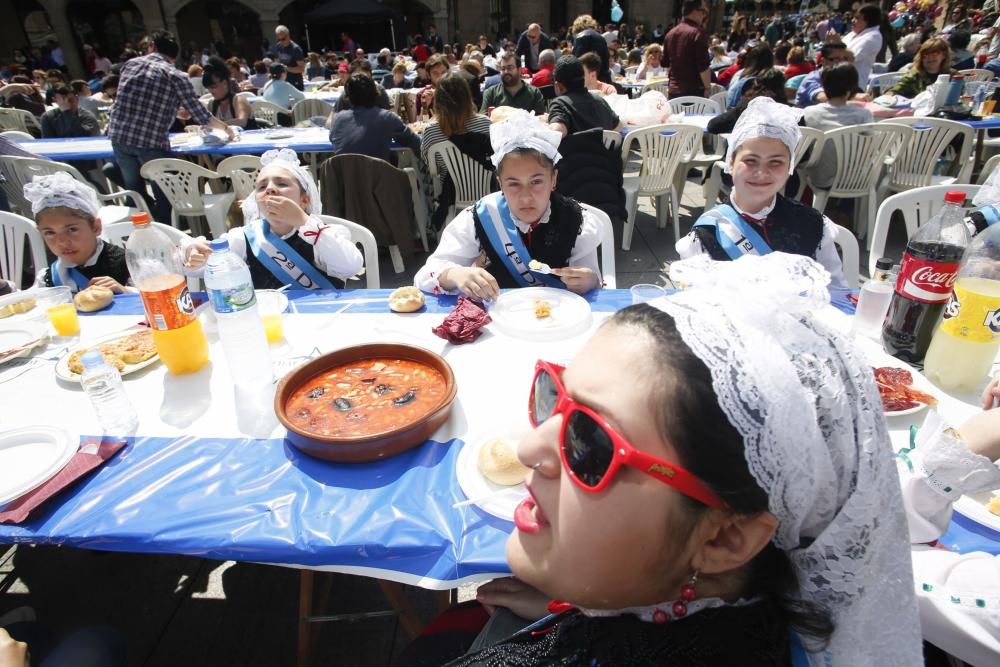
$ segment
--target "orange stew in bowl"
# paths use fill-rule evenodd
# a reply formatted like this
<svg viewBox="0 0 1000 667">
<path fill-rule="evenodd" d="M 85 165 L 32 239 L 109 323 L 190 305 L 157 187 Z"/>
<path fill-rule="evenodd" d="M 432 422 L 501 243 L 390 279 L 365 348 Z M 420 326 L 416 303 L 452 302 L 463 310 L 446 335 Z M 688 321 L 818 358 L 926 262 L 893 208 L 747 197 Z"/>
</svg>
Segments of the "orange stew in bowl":
<svg viewBox="0 0 1000 667">
<path fill-rule="evenodd" d="M 302 430 L 318 435 L 340 437 L 358 437 L 384 433 L 420 420 L 437 408 L 446 393 L 446 380 L 441 372 L 423 363 L 409 359 L 369 358 L 341 365 L 313 377 L 293 392 L 285 407 L 286 418 Z"/>
</svg>

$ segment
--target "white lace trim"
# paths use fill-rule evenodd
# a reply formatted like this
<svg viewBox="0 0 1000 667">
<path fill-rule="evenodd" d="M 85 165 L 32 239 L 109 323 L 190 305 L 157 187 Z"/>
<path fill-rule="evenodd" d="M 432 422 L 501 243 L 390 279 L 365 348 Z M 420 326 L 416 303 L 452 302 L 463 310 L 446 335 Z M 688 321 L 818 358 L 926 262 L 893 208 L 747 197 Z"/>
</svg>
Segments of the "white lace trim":
<svg viewBox="0 0 1000 667">
<path fill-rule="evenodd" d="M 967 493 L 1000 488 L 1000 470 L 987 457 L 971 452 L 960 437 L 936 411 L 931 411 L 918 433 L 914 449 L 906 453 L 914 468 L 914 475 L 924 478 L 931 489 L 952 501 Z"/>
</svg>

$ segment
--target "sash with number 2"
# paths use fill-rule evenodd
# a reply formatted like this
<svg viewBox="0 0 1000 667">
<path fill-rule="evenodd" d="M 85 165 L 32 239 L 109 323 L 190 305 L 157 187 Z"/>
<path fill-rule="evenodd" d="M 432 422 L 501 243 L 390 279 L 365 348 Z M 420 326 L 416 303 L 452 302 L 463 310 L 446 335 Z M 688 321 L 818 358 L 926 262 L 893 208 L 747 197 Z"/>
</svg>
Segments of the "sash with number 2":
<svg viewBox="0 0 1000 667">
<path fill-rule="evenodd" d="M 265 219 L 245 225 L 244 232 L 250 251 L 265 268 L 284 284 L 295 285 L 305 289 L 335 289 L 334 284 L 314 266 L 306 260 L 284 240 L 279 237 L 272 231 L 269 222 Z"/>
</svg>

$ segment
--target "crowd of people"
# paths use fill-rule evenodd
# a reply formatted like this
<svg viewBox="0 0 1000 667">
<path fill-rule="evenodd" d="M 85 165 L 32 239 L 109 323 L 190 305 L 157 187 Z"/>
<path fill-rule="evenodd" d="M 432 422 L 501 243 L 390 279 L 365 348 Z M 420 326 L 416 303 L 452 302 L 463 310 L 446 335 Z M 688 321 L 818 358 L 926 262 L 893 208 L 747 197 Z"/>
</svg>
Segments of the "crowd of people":
<svg viewBox="0 0 1000 667">
<path fill-rule="evenodd" d="M 529 472 L 530 502 L 519 508 L 507 555 L 515 578 L 484 585 L 478 602 L 492 614 L 477 643 L 443 646 L 428 635 L 409 649 L 411 664 L 625 664 L 627 656 L 647 655 L 650 663 L 777 664 L 920 664 L 921 648 L 914 584 L 962 563 L 923 557 L 921 544 L 941 536 L 955 494 L 1000 484 L 1000 409 L 990 409 L 1000 386 L 986 389 L 982 414 L 953 427 L 930 420 L 908 465 L 894 465 L 869 366 L 808 313 L 846 279 L 828 217 L 788 196 L 801 125 L 826 130 L 872 121 L 866 84 L 876 67 L 906 73 L 884 93 L 915 98 L 940 75 L 976 64 L 1000 73 L 1000 16 L 956 6 L 942 22 L 932 11 L 901 12 L 864 4 L 850 12 L 759 19 L 735 16 L 727 34 L 706 33 L 707 6 L 700 0 L 686 0 L 676 26 L 601 24 L 588 14 L 549 34 L 534 23 L 516 37 L 447 45 L 432 25 L 401 52 L 368 53 L 344 32 L 341 51 L 306 52 L 281 25 L 269 50 L 253 60 L 180 48 L 172 34 L 158 30 L 113 64 L 88 47 L 85 61 L 93 79 L 68 81 L 52 48 L 40 68 L 20 50 L 3 70 L 2 103 L 36 115 L 43 138 L 108 134 L 114 153 L 110 174 L 128 189 L 146 193 L 142 164 L 170 154 L 169 132 L 193 125 L 228 136 L 258 126 L 247 92 L 280 106 L 279 124 L 292 124 L 291 108 L 308 87 L 342 92 L 326 122 L 335 152 L 393 161 L 392 146 L 408 147 L 425 168 L 446 139 L 495 175 L 497 190 L 447 220 L 456 194 L 442 163 L 431 212 L 440 239 L 413 281 L 420 290 L 492 301 L 502 289 L 545 284 L 583 294 L 601 288 L 599 210 L 622 220 L 621 153 L 604 145 L 603 132 L 625 127 L 604 96 L 623 94 L 623 83 L 668 78 L 668 96 L 712 97 L 716 85 L 725 87 L 724 108 L 707 129 L 729 137 L 725 163 L 732 187 L 727 204 L 710 203 L 678 245 L 680 280 L 693 287 L 674 300 L 623 310 L 607 323 L 566 369 L 540 361 L 532 387 L 532 434 L 518 451 Z M 225 233 L 231 247 L 248 262 L 256 288 L 308 283 L 314 288 L 341 289 L 362 270 L 362 257 L 343 227 L 324 223 L 318 179 L 291 150 L 266 152 L 253 194 L 242 203 L 246 223 Z M 96 198 L 90 186 L 58 173 L 25 186 L 25 196 L 55 262 L 39 271 L 39 285 L 131 287 L 121 250 L 103 242 Z M 413 114 L 428 121 L 416 133 L 388 93 L 413 90 Z M 202 238 L 185 243 L 186 268 L 196 274 L 210 251 Z M 831 179 L 837 156 L 821 158 L 809 181 L 820 188 Z M 999 633 L 994 621 L 971 614 L 964 621 L 987 635 Z M 168 200 L 152 187 L 157 220 L 170 219 Z M 997 568 L 980 585 L 1000 591 Z M 941 451 L 964 462 L 961 473 Z M 0 137 L 0 152 L 19 150 Z M 788 279 L 797 289 L 775 288 Z"/>
</svg>

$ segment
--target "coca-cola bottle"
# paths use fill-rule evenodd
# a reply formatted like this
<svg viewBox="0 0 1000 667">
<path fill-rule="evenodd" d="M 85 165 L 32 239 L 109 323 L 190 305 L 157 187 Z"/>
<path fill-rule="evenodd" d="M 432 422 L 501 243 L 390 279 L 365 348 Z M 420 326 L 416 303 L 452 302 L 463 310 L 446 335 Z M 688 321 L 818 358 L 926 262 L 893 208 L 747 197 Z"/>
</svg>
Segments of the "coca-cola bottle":
<svg viewBox="0 0 1000 667">
<path fill-rule="evenodd" d="M 951 191 L 946 194 L 944 207 L 909 239 L 896 283 L 895 292 L 882 328 L 883 347 L 890 354 L 908 363 L 921 364 L 930 344 L 938 320 L 956 281 L 959 265 L 970 238 L 961 207 L 966 196 L 963 192 Z"/>
</svg>

